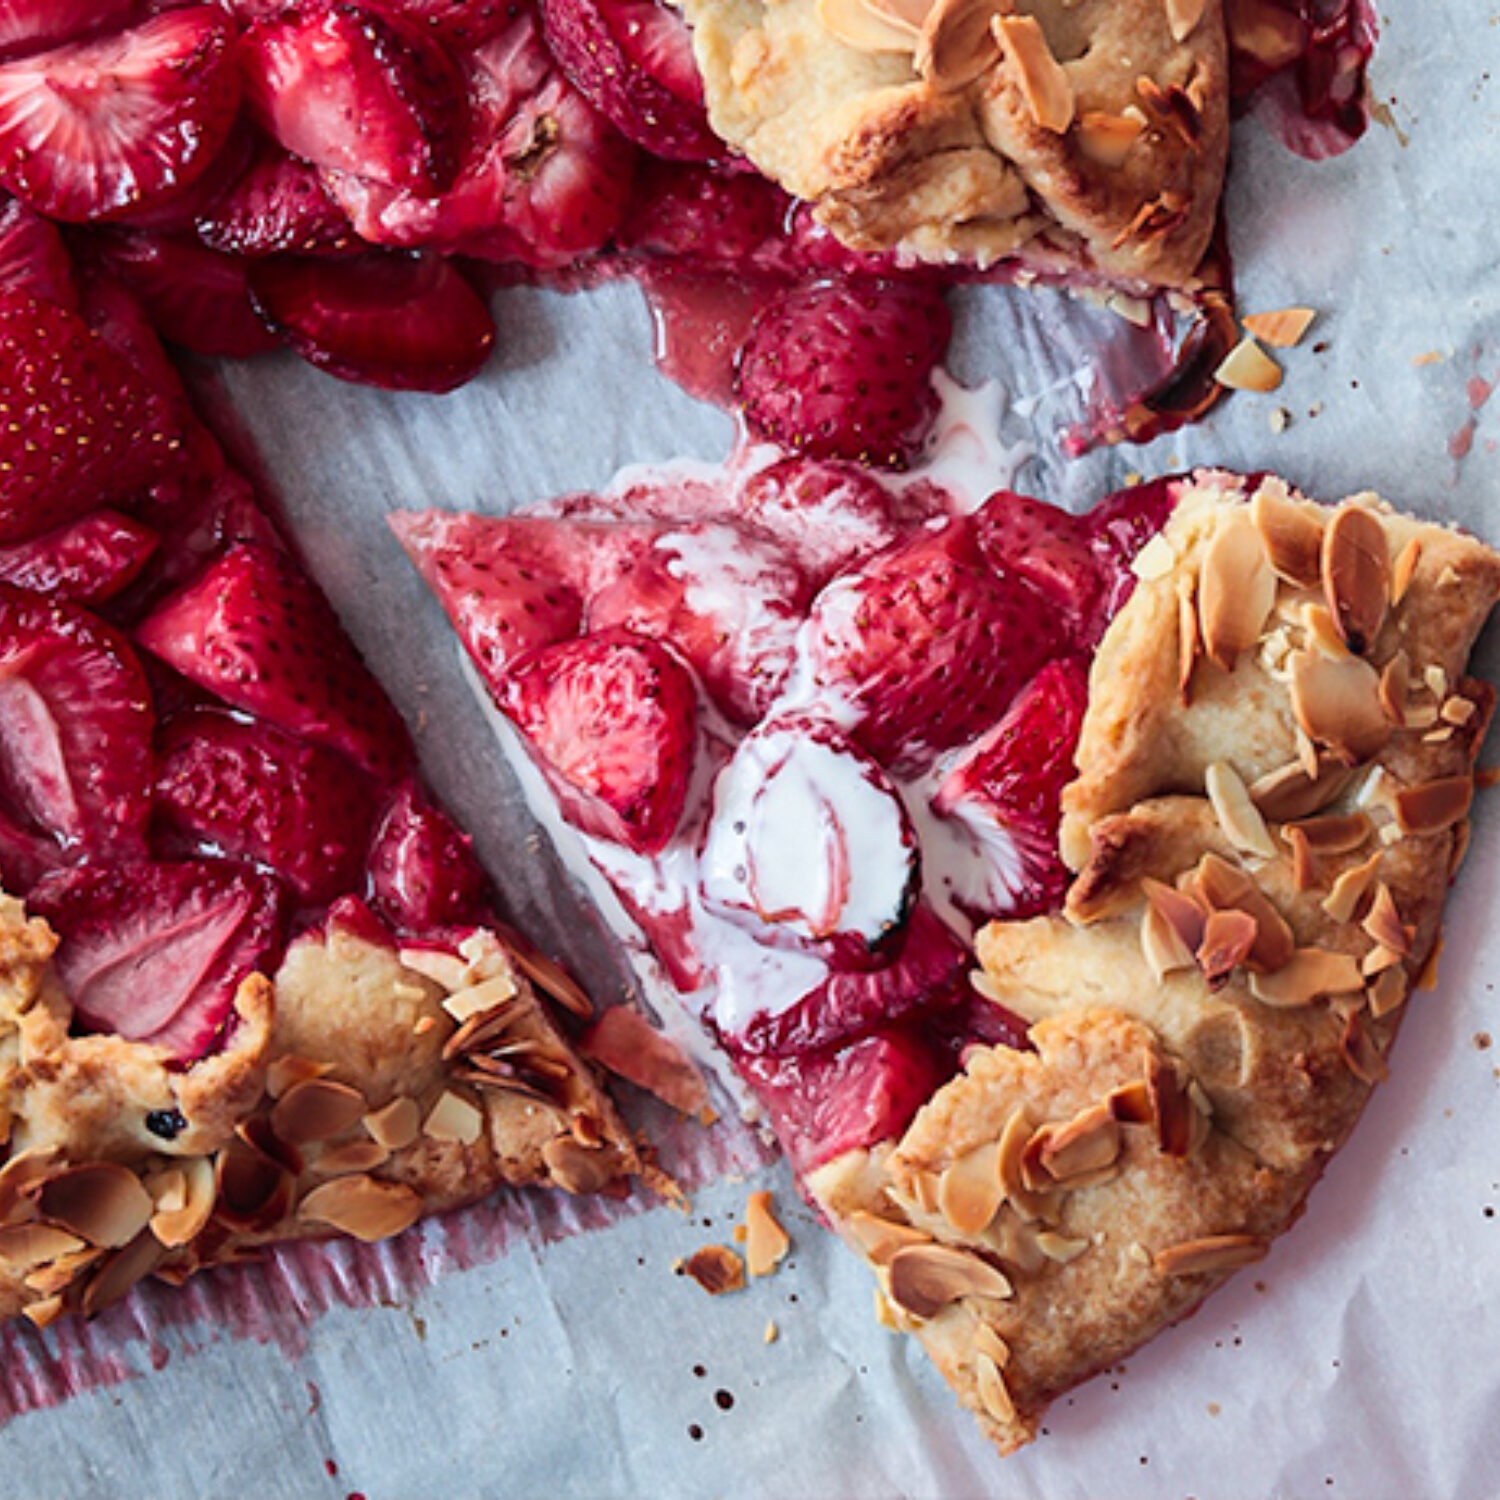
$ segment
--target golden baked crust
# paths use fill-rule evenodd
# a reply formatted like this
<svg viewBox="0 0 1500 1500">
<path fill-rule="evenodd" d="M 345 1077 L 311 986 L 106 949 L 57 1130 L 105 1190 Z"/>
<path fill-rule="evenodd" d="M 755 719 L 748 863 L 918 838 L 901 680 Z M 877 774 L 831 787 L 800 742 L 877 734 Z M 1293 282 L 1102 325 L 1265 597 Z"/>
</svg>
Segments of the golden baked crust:
<svg viewBox="0 0 1500 1500">
<path fill-rule="evenodd" d="M 541 973 L 529 952 L 486 929 L 472 934 L 455 953 L 431 949 L 395 950 L 335 922 L 295 939 L 274 979 L 252 974 L 236 994 L 237 1024 L 222 1051 L 183 1069 L 158 1048 L 112 1036 L 70 1036 L 71 1007 L 51 963 L 57 937 L 14 898 L 0 896 L 0 1130 L 10 1153 L 0 1172 L 0 1319 L 22 1312 L 41 1325 L 68 1310 L 96 1311 L 150 1272 L 172 1280 L 275 1241 L 343 1233 L 374 1240 L 399 1232 L 421 1216 L 474 1200 L 505 1184 L 555 1185 L 578 1194 L 603 1190 L 639 1168 L 629 1133 L 546 1011 L 525 970 Z"/>
<path fill-rule="evenodd" d="M 931 261 L 988 264 L 1015 258 L 1038 270 L 1090 275 L 1140 286 L 1183 286 L 1201 262 L 1216 218 L 1228 142 L 1227 42 L 1219 0 L 1024 0 L 684 0 L 715 131 L 794 195 L 812 202 L 818 219 L 846 244 L 861 250 L 902 250 Z M 910 18 L 890 39 L 878 30 L 894 16 Z M 874 13 L 877 39 L 865 32 Z"/>
<path fill-rule="evenodd" d="M 1494 690 L 1462 675 L 1474 638 L 1500 594 L 1500 558 L 1469 536 L 1396 516 L 1371 496 L 1319 508 L 1279 484 L 1208 473 L 1180 483 L 1173 519 L 1137 561 L 1142 580 L 1097 653 L 1074 783 L 1064 792 L 1064 851 L 1077 874 L 1062 915 L 988 925 L 978 936 L 981 991 L 1031 1023 L 1032 1052 L 977 1048 L 896 1143 L 836 1160 L 813 1177 L 811 1188 L 841 1231 L 875 1266 L 895 1324 L 915 1333 L 1003 1451 L 1029 1440 L 1050 1400 L 1175 1322 L 1287 1227 L 1379 1080 L 1406 1002 L 1436 947 L 1444 895 L 1465 846 L 1474 761 L 1494 706 Z"/>
</svg>

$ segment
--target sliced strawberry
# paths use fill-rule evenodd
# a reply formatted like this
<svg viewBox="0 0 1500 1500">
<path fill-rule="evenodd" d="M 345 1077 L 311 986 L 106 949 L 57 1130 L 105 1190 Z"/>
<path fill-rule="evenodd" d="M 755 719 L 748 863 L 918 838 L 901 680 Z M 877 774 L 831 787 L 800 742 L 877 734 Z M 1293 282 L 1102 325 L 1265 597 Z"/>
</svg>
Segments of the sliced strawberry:
<svg viewBox="0 0 1500 1500">
<path fill-rule="evenodd" d="M 5 198 L 0 206 L 0 287 L 25 291 L 36 297 L 76 309 L 78 305 L 78 292 L 71 258 L 56 227 L 17 199 Z"/>
<path fill-rule="evenodd" d="M 218 854 L 259 864 L 277 872 L 307 906 L 319 906 L 359 889 L 375 803 L 370 788 L 340 756 L 259 722 L 242 720 L 218 709 L 204 708 L 177 715 L 163 730 L 159 744 L 154 812 L 174 854 Z"/>
<path fill-rule="evenodd" d="M 406 255 L 372 251 L 351 259 L 275 258 L 254 262 L 249 274 L 254 303 L 264 317 L 310 364 L 342 379 L 396 390 L 449 391 L 473 378 L 488 360 L 497 336 L 488 306 L 454 266 L 436 254 Z"/>
<path fill-rule="evenodd" d="M 696 705 L 692 680 L 685 668 L 658 643 L 616 629 L 543 648 L 514 668 L 499 704 L 519 728 L 568 819 L 582 830 L 644 854 L 658 854 L 673 836 L 685 804 L 696 731 Z"/>
<path fill-rule="evenodd" d="M 21 291 L 0 291 L 0 345 L 7 353 L 0 375 L 0 400 L 8 414 L 0 432 L 0 542 L 35 535 L 110 502 L 130 497 L 177 461 L 181 438 L 172 415 L 156 390 L 74 312 Z"/>
<path fill-rule="evenodd" d="M 79 608 L 0 584 L 0 800 L 29 831 L 52 841 L 54 861 L 71 863 L 83 858 L 130 859 L 145 855 L 154 715 L 145 675 L 127 641 L 111 627 Z"/>
<path fill-rule="evenodd" d="M 246 266 L 240 259 L 218 253 L 193 240 L 149 233 L 112 231 L 95 238 L 90 250 L 138 299 L 160 338 L 198 354 L 244 358 L 279 347 L 280 342 L 251 304 Z"/>
<path fill-rule="evenodd" d="M 56 47 L 63 43 L 77 41 L 105 30 L 114 30 L 131 22 L 142 8 L 141 0 L 0 0 L 0 55 L 13 56 Z"/>
<path fill-rule="evenodd" d="M 209 167 L 227 140 L 237 112 L 240 91 L 232 25 L 218 6 L 201 5 L 165 12 L 128 31 L 74 43 L 0 64 L 0 182 L 39 212 L 62 221 L 80 223 L 147 206 L 186 186 Z"/>
<path fill-rule="evenodd" d="M 20 543 L 0 545 L 0 581 L 55 598 L 91 605 L 114 597 L 135 580 L 158 547 L 159 537 L 147 524 L 105 508 Z"/>
<path fill-rule="evenodd" d="M 1065 657 L 1047 664 L 1017 698 L 1002 721 L 957 762 L 931 801 L 937 814 L 962 826 L 973 843 L 975 859 L 971 875 L 952 892 L 955 901 L 978 921 L 994 917 L 1025 918 L 1057 909 L 1071 879 L 1057 848 L 1061 791 L 1074 775 L 1076 747 L 1088 698 L 1088 665 L 1081 657 Z"/>
<path fill-rule="evenodd" d="M 257 543 L 240 543 L 227 551 L 178 593 L 159 605 L 135 631 L 138 642 L 189 680 L 233 706 L 344 755 L 384 782 L 408 766 L 412 751 L 402 721 L 360 659 L 327 602 L 289 557 Z"/>
<path fill-rule="evenodd" d="M 663 161 L 649 156 L 641 159 L 629 210 L 616 238 L 619 249 L 637 256 L 666 258 L 691 270 L 725 270 L 739 275 L 752 268 L 789 274 L 802 268 L 787 262 L 785 228 L 793 202 L 779 186 L 755 172 L 733 171 L 692 163 Z"/>
<path fill-rule="evenodd" d="M 474 49 L 496 35 L 513 19 L 517 9 L 516 0 L 363 0 L 363 8 L 398 20 L 447 47 L 458 49 Z"/>
<path fill-rule="evenodd" d="M 1092 646 L 1102 634 L 1104 624 L 1102 602 L 1105 578 L 1088 522 L 1045 502 L 1008 491 L 999 491 L 988 499 L 976 515 L 981 551 L 994 568 L 1019 576 L 1063 611 L 1078 643 Z"/>
<path fill-rule="evenodd" d="M 920 449 L 938 411 L 938 398 L 929 378 L 949 341 L 952 320 L 939 287 L 929 283 L 886 280 L 840 280 L 795 287 L 761 311 L 741 352 L 736 391 L 750 431 L 794 451 L 888 467 L 904 467 Z"/>
<path fill-rule="evenodd" d="M 486 909 L 488 883 L 469 840 L 414 782 L 407 781 L 399 788 L 376 828 L 369 856 L 370 897 L 375 907 L 403 934 L 420 934 L 480 920 Z"/>
<path fill-rule="evenodd" d="M 701 889 L 709 906 L 745 923 L 758 942 L 820 951 L 842 967 L 869 967 L 879 963 L 905 925 L 919 889 L 920 855 L 916 834 L 896 789 L 876 762 L 856 749 L 831 725 L 804 713 L 774 715 L 744 738 L 714 784 L 713 809 L 702 853 Z"/>
<path fill-rule="evenodd" d="M 693 57 L 690 31 L 680 12 L 654 0 L 540 0 L 547 43 L 576 87 L 624 136 L 660 158 L 702 161 L 725 155 L 727 150 L 709 127 L 701 77 Z"/>
<path fill-rule="evenodd" d="M 805 1174 L 844 1152 L 899 1137 L 918 1110 L 951 1073 L 946 1060 L 911 1031 L 898 1027 L 863 1037 L 842 1049 L 778 1057 L 772 1054 L 736 1054 L 736 1066 L 759 1095 L 795 1170 Z"/>
<path fill-rule="evenodd" d="M 1061 634 L 1056 617 L 1026 585 L 993 571 L 980 554 L 973 518 L 959 518 L 881 553 L 859 569 L 833 580 L 814 601 L 806 645 L 816 686 L 851 719 L 850 736 L 885 765 L 905 774 L 923 769 L 937 752 L 962 744 L 995 722 L 1021 687 L 1059 647 Z"/>
<path fill-rule="evenodd" d="M 241 45 L 247 107 L 253 119 L 287 150 L 317 165 L 416 192 L 438 193 L 450 185 L 459 162 L 465 128 L 463 83 L 455 66 L 435 43 L 391 19 L 351 4 L 313 4 L 291 8 L 249 26 Z"/>
<path fill-rule="evenodd" d="M 231 1022 L 235 990 L 251 972 L 269 973 L 281 952 L 281 895 L 274 879 L 206 861 L 176 864 L 137 863 L 104 868 L 88 867 L 49 876 L 30 896 L 31 911 L 46 918 L 62 938 L 56 958 L 58 972 L 82 1027 L 167 1048 L 179 1062 L 192 1062 L 219 1045 Z"/>
<path fill-rule="evenodd" d="M 195 228 L 200 238 L 209 248 L 228 254 L 253 258 L 280 253 L 313 254 L 352 248 L 355 236 L 346 215 L 329 194 L 317 169 L 257 134 L 253 157 L 231 186 L 196 215 Z"/>
</svg>

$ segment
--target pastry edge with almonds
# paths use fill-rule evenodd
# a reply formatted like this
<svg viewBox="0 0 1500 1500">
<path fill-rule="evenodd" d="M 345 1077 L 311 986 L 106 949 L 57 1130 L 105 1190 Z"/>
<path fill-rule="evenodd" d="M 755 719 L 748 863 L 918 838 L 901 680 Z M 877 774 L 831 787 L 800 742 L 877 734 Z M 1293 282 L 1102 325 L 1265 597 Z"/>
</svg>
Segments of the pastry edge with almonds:
<svg viewBox="0 0 1500 1500">
<path fill-rule="evenodd" d="M 1203 258 L 1217 217 L 1229 139 L 1228 46 L 1219 0 L 1027 0 L 684 0 L 714 131 L 788 191 L 812 203 L 822 225 L 856 251 L 901 251 L 926 261 L 986 265 L 1010 260 L 1043 274 L 1082 275 L 1137 288 L 1188 286 Z"/>
<path fill-rule="evenodd" d="M 1142 579 L 1097 654 L 1075 781 L 1064 795 L 1064 851 L 1077 873 L 1064 914 L 986 926 L 977 939 L 981 990 L 1031 1023 L 1032 1051 L 975 1047 L 898 1140 L 842 1156 L 812 1174 L 808 1188 L 845 1239 L 873 1265 L 887 1321 L 916 1335 L 995 1444 L 1007 1453 L 1033 1438 L 1049 1402 L 1185 1316 L 1296 1219 L 1324 1165 L 1346 1138 L 1378 1081 L 1405 1007 L 1435 957 L 1445 892 L 1466 848 L 1474 763 L 1495 704 L 1495 690 L 1463 675 L 1471 647 L 1500 592 L 1500 557 L 1466 534 L 1398 516 L 1371 495 L 1320 508 L 1280 484 L 1208 473 L 1181 484 L 1174 517 L 1137 566 Z"/>
<path fill-rule="evenodd" d="M 52 963 L 57 937 L 16 899 L 0 894 L 0 1133 L 10 1152 L 0 1171 L 0 1319 L 22 1314 L 41 1327 L 66 1312 L 96 1313 L 150 1274 L 175 1282 L 204 1267 L 243 1258 L 274 1242 L 345 1235 L 372 1242 L 399 1233 L 422 1217 L 479 1199 L 505 1184 L 555 1186 L 577 1195 L 611 1190 L 642 1168 L 627 1128 L 543 1005 L 542 990 L 578 1005 L 570 984 L 520 941 L 486 928 L 476 930 L 456 951 L 386 946 L 335 922 L 292 943 L 274 979 L 252 973 L 235 993 L 236 1022 L 223 1049 L 183 1069 L 160 1048 L 110 1035 L 70 1035 L 72 1009 Z"/>
</svg>

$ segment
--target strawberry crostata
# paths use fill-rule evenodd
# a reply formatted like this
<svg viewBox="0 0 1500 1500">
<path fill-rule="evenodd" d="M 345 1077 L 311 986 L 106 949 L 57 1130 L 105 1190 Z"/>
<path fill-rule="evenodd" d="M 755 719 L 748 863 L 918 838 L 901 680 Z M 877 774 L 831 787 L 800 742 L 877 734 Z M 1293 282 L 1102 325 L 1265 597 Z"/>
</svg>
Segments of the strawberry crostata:
<svg viewBox="0 0 1500 1500">
<path fill-rule="evenodd" d="M 1471 644 L 1500 592 L 1500 557 L 1465 534 L 1401 517 L 1370 494 L 1320 506 L 1273 478 L 1202 472 L 1124 490 L 1081 518 L 1005 490 L 988 496 L 930 476 L 877 482 L 866 471 L 775 456 L 762 447 L 722 471 L 664 470 L 504 518 L 410 513 L 392 523 L 457 627 L 539 806 L 614 919 L 656 1004 L 692 1013 L 718 1044 L 829 1222 L 875 1268 L 887 1320 L 914 1333 L 1002 1451 L 1031 1439 L 1049 1401 L 1175 1322 L 1287 1227 L 1379 1079 L 1405 1003 L 1434 947 L 1446 888 L 1464 850 L 1476 752 L 1493 708 L 1494 690 L 1464 675 Z"/>
</svg>

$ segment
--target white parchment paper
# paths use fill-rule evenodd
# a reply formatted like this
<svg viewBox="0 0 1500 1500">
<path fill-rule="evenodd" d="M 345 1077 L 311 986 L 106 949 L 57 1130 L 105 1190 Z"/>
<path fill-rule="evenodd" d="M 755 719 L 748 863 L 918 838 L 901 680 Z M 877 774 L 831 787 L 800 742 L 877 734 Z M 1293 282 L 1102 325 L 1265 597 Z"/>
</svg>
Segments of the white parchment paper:
<svg viewBox="0 0 1500 1500">
<path fill-rule="evenodd" d="M 1481 795 L 1469 864 L 1452 899 L 1438 992 L 1415 997 L 1383 1088 L 1292 1232 L 1185 1324 L 1057 1406 L 1035 1447 L 1003 1462 L 986 1447 L 913 1344 L 875 1326 L 867 1273 L 816 1227 L 779 1168 L 737 1127 L 706 1143 L 691 1127 L 665 1131 L 667 1162 L 696 1184 L 691 1216 L 642 1202 L 582 1219 L 542 1195 L 507 1199 L 417 1230 L 379 1257 L 344 1247 L 216 1273 L 184 1292 L 150 1288 L 94 1326 L 12 1336 L 6 1348 L 9 1421 L 0 1437 L 0 1494 L 7 1496 L 654 1496 L 1359 1497 L 1482 1497 L 1500 1493 L 1500 1188 L 1500 944 L 1500 804 Z M 1021 484 L 1079 507 L 1124 477 L 1199 463 L 1276 469 L 1323 499 L 1366 488 L 1500 542 L 1500 402 L 1484 404 L 1500 369 L 1500 23 L 1480 0 L 1437 0 L 1387 16 L 1373 76 L 1384 119 L 1349 156 L 1316 166 L 1295 160 L 1248 121 L 1236 133 L 1229 207 L 1244 311 L 1306 303 L 1321 314 L 1275 395 L 1235 397 L 1202 427 L 1138 449 L 1060 460 L 1051 435 L 1077 414 L 1075 362 L 1056 342 L 1054 298 L 986 290 L 967 297 L 954 366 L 964 378 L 1000 377 L 1013 397 L 1010 437 L 1030 438 L 1038 455 Z M 626 284 L 575 298 L 518 290 L 498 302 L 503 352 L 480 383 L 450 398 L 392 397 L 340 386 L 285 356 L 203 375 L 238 411 L 247 447 L 294 520 L 308 558 L 418 732 L 432 781 L 476 833 L 517 918 L 565 955 L 602 997 L 628 986 L 597 922 L 556 876 L 463 682 L 450 633 L 380 520 L 385 509 L 416 504 L 499 510 L 604 481 L 621 463 L 726 453 L 731 425 L 653 374 L 644 304 Z M 749 1187 L 769 1184 L 796 1243 L 789 1268 L 714 1302 L 672 1265 L 705 1242 L 728 1242 Z M 1481 648 L 1480 669 L 1500 674 L 1495 635 Z"/>
</svg>

